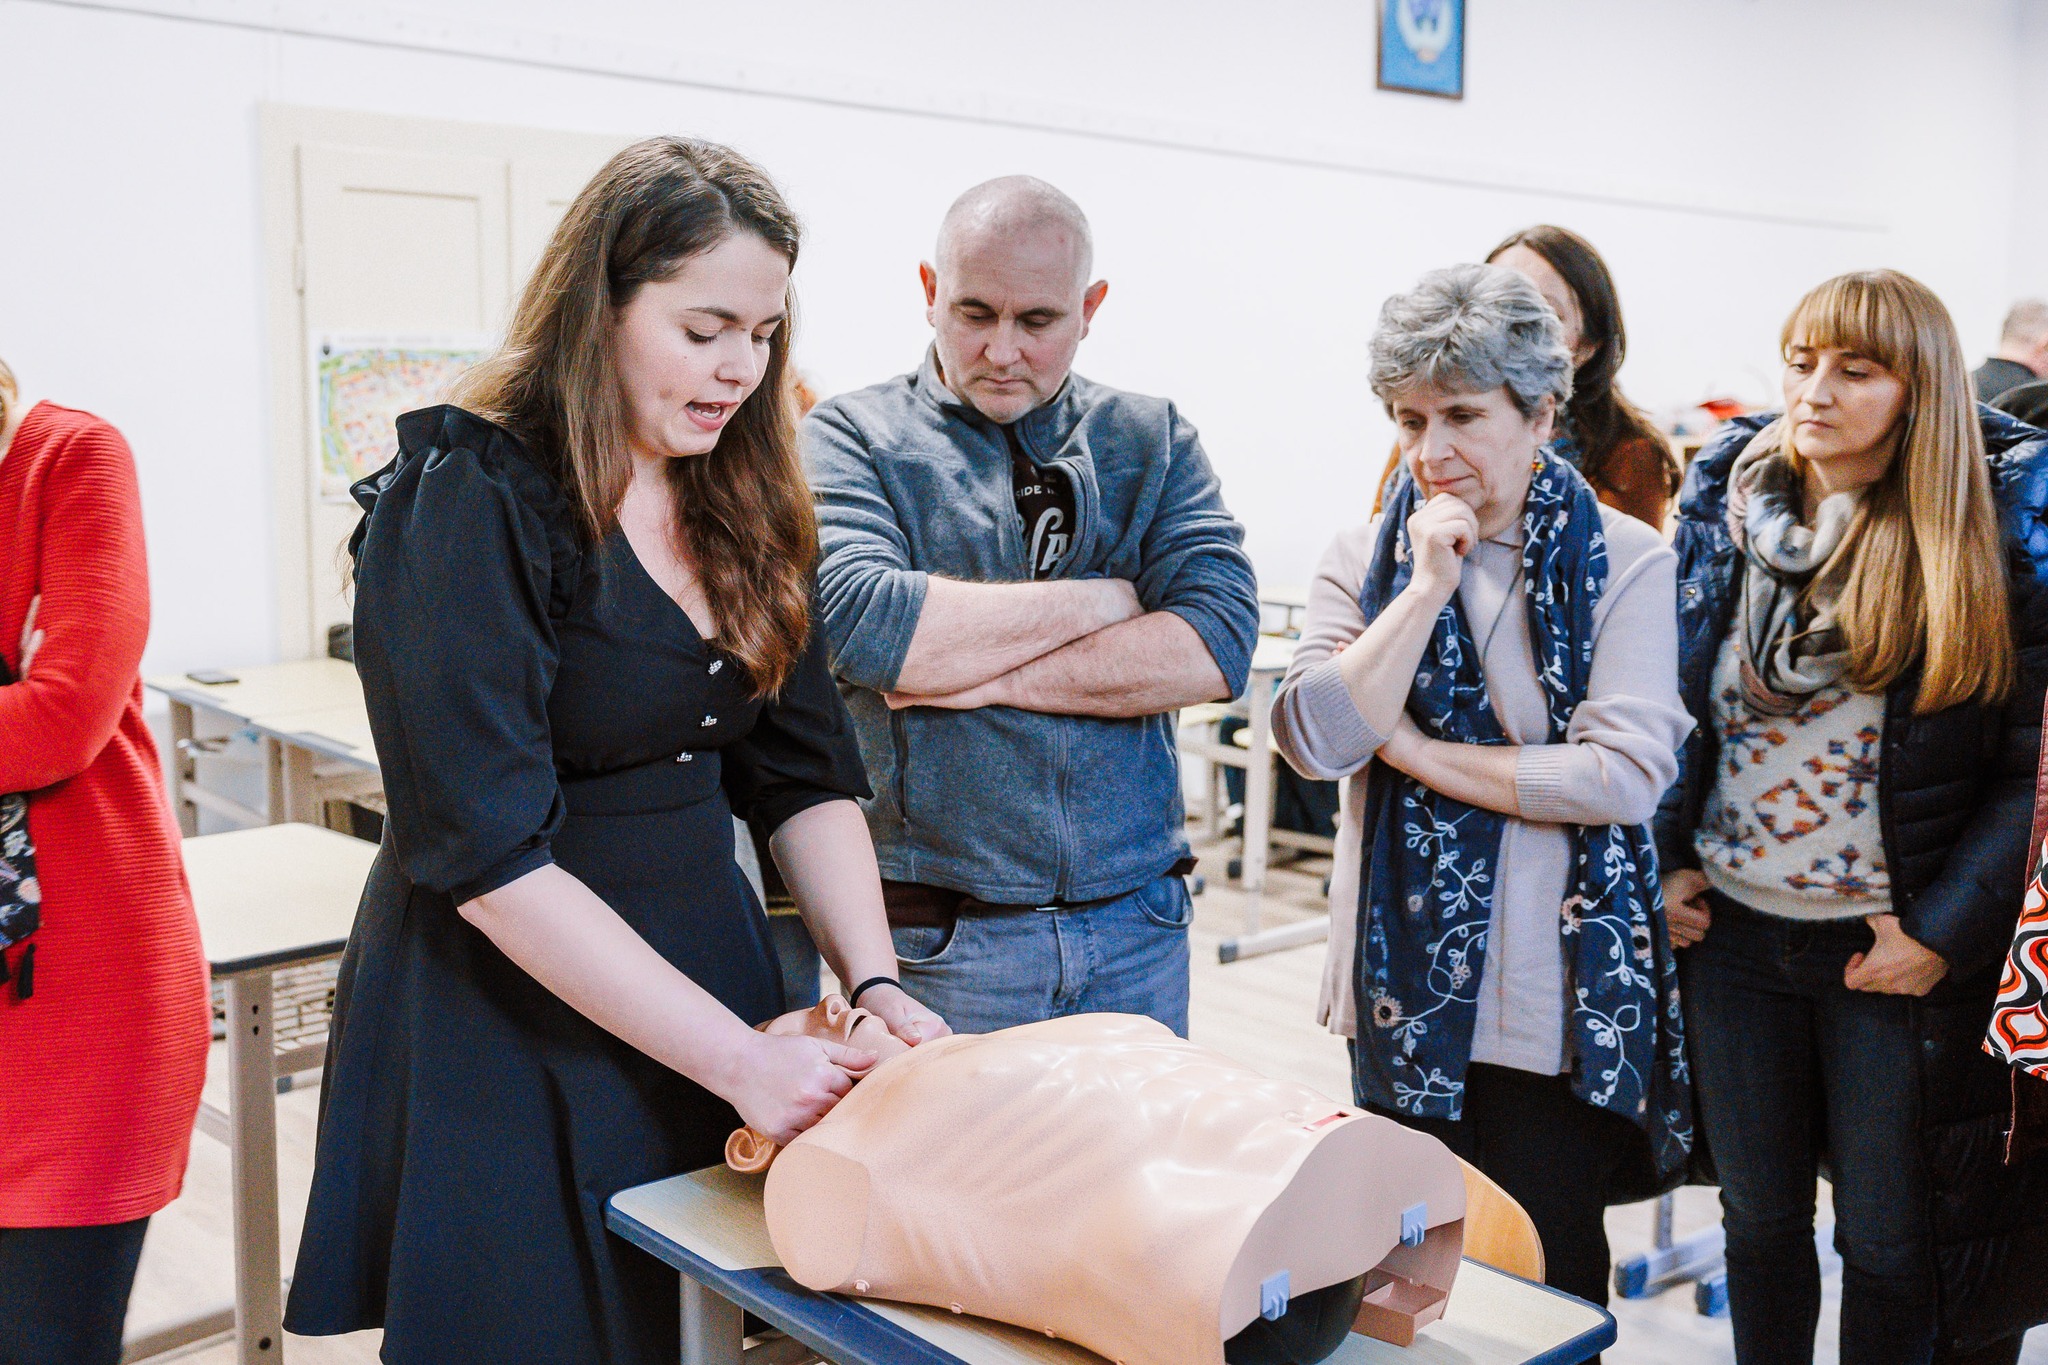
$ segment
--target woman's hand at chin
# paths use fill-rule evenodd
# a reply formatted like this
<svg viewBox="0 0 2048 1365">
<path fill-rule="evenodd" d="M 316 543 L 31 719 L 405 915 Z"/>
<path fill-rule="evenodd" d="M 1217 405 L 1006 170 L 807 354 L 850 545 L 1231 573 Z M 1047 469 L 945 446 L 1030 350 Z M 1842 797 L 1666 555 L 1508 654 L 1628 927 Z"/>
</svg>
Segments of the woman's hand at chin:
<svg viewBox="0 0 2048 1365">
<path fill-rule="evenodd" d="M 1478 523 L 1472 506 L 1453 493 L 1436 493 L 1409 517 L 1407 524 L 1413 574 L 1408 588 L 1439 605 L 1448 602 L 1459 586 L 1464 559 L 1478 542 Z"/>
</svg>

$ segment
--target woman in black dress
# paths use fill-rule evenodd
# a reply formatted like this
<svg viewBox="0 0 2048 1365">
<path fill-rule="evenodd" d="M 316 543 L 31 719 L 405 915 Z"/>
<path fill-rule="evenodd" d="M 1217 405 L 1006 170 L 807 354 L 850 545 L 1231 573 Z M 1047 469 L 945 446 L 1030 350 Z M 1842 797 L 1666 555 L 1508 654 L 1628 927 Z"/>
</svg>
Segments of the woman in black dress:
<svg viewBox="0 0 2048 1365">
<path fill-rule="evenodd" d="M 525 289 L 503 350 L 464 381 L 462 403 L 402 417 L 399 458 L 353 490 L 367 513 L 354 538 L 357 656 L 389 800 L 389 825 L 341 968 L 314 1181 L 286 1326 L 313 1335 L 383 1326 L 389 1362 L 649 1362 L 675 1359 L 678 1307 L 675 1275 L 605 1230 L 604 1203 L 618 1189 L 712 1163 L 742 1121 L 784 1142 L 828 1112 L 870 1054 L 752 1031 L 784 1005 L 764 917 L 734 859 L 733 813 L 763 832 L 824 956 L 847 984 L 896 975 L 872 847 L 855 798 L 867 793 L 858 749 L 810 618 L 816 531 L 796 451 L 787 388 L 789 281 L 799 230 L 767 177 L 726 148 L 662 137 L 622 151 L 576 199 Z M 911 1043 L 946 1033 L 940 1020 L 888 983 L 869 986 L 859 1001 Z"/>
</svg>

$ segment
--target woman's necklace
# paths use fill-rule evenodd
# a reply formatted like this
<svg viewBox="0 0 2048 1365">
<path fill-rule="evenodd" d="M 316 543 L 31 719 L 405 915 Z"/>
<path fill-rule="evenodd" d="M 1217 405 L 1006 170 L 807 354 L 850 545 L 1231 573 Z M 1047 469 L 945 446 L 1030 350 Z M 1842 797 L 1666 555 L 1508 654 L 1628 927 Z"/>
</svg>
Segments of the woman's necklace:
<svg viewBox="0 0 2048 1365">
<path fill-rule="evenodd" d="M 1482 669 L 1489 654 L 1492 641 L 1509 611 L 1520 598 L 1520 589 L 1524 580 L 1525 564 L 1518 553 L 1514 575 L 1479 648 L 1479 659 Z"/>
</svg>

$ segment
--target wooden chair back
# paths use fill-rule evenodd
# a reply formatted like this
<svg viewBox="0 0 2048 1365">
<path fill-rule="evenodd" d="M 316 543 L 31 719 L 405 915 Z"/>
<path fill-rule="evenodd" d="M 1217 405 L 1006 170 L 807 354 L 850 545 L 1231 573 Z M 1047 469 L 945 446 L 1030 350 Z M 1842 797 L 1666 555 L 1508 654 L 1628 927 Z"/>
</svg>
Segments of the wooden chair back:
<svg viewBox="0 0 2048 1365">
<path fill-rule="evenodd" d="M 1545 1269 L 1544 1253 L 1536 1227 L 1527 1212 L 1495 1182 L 1471 1164 L 1460 1160 L 1467 1194 L 1463 1254 L 1470 1259 L 1539 1284 L 1543 1281 Z"/>
</svg>

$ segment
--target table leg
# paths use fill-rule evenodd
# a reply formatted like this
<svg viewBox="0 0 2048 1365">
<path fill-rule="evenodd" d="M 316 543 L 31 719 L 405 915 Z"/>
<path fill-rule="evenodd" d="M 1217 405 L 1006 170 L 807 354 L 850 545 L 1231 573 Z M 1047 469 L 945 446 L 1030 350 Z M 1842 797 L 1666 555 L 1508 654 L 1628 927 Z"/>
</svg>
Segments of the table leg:
<svg viewBox="0 0 2048 1365">
<path fill-rule="evenodd" d="M 198 833 L 197 805 L 185 797 L 184 787 L 194 774 L 188 774 L 188 765 L 197 765 L 189 746 L 195 735 L 191 704 L 172 698 L 169 703 L 171 761 L 167 766 L 169 792 L 172 808 L 182 835 L 190 838 Z"/>
<path fill-rule="evenodd" d="M 1250 739 L 1245 792 L 1241 887 L 1256 894 L 1262 890 L 1268 862 L 1274 787 L 1271 714 L 1280 675 L 1262 669 L 1252 674 L 1247 694 Z M 1247 923 L 1247 932 L 1257 928 L 1255 923 Z"/>
<path fill-rule="evenodd" d="M 315 795 L 314 756 L 311 751 L 298 745 L 280 741 L 277 746 L 280 781 L 280 817 L 283 821 L 324 825 L 323 804 Z"/>
<path fill-rule="evenodd" d="M 260 971 L 230 977 L 226 983 L 234 1228 L 237 1365 L 266 1365 L 283 1360 L 281 1323 L 282 1287 L 280 1257 L 271 973 Z"/>
<path fill-rule="evenodd" d="M 681 1276 L 681 1359 L 684 1365 L 741 1365 L 744 1348 L 742 1308 L 686 1274 Z"/>
</svg>

